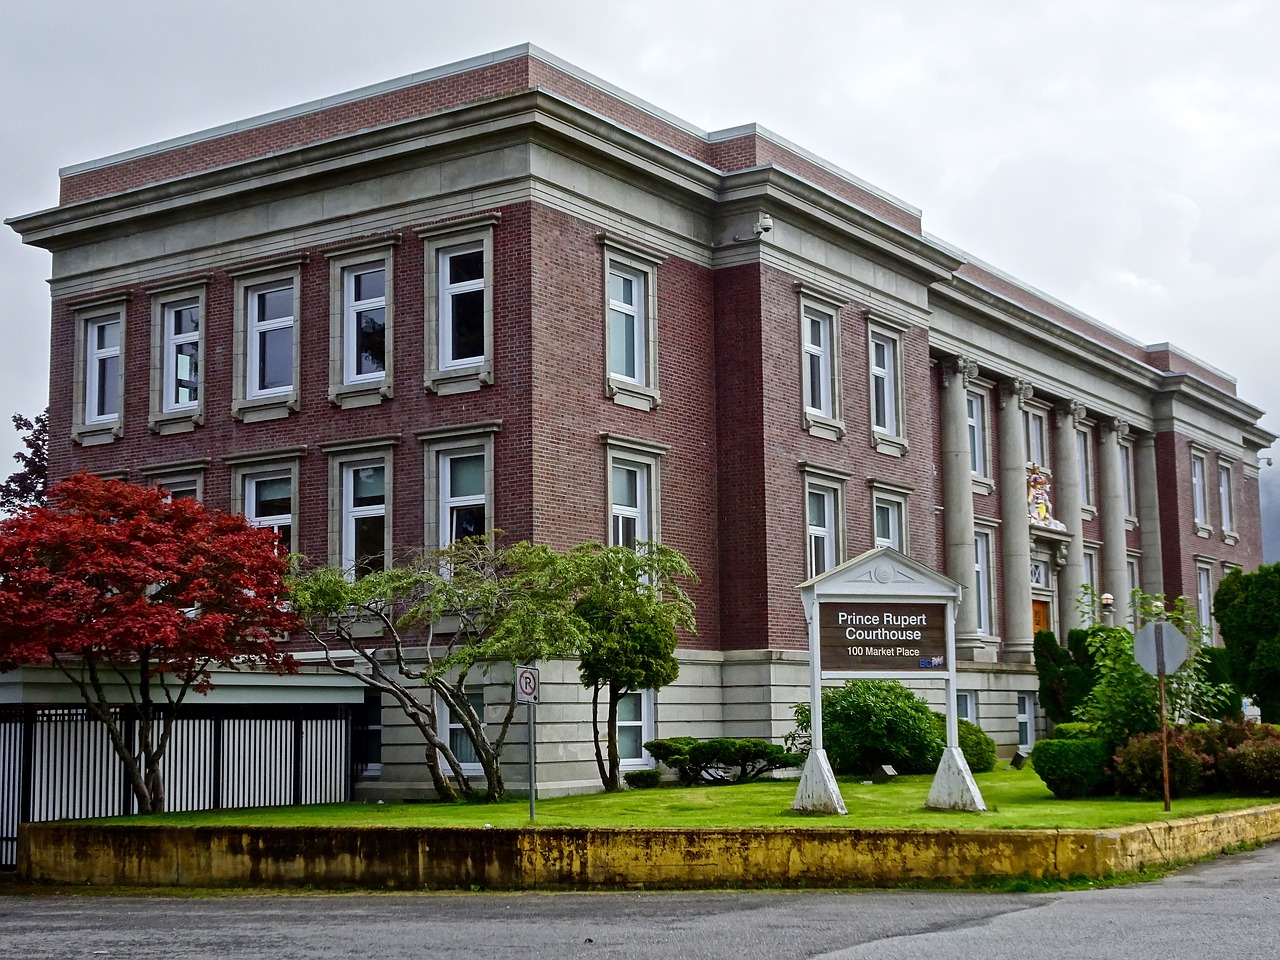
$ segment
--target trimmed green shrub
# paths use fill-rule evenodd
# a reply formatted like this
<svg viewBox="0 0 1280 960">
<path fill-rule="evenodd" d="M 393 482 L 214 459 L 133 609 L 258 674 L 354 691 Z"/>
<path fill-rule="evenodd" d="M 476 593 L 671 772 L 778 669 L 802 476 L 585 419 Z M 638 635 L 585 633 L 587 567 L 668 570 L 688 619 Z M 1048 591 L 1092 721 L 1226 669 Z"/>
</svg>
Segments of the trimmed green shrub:
<svg viewBox="0 0 1280 960">
<path fill-rule="evenodd" d="M 802 755 L 789 752 L 782 746 L 757 738 L 717 738 L 701 741 L 690 736 L 648 741 L 643 746 L 655 759 L 676 771 L 680 781 L 683 785 L 737 783 L 754 780 L 772 770 L 802 765 Z"/>
<path fill-rule="evenodd" d="M 1030 758 L 1034 769 L 1057 798 L 1066 799 L 1105 795 L 1110 792 L 1111 781 L 1108 766 L 1109 757 L 1106 743 L 1099 739 L 1050 739 L 1037 741 Z"/>
<path fill-rule="evenodd" d="M 1055 726 L 1053 732 L 1053 739 L 1065 740 L 1098 739 L 1098 729 L 1096 724 L 1076 721 L 1060 723 Z"/>
<path fill-rule="evenodd" d="M 1246 742 L 1225 752 L 1219 759 L 1219 777 L 1231 791 L 1243 795 L 1280 795 L 1280 740 L 1267 739 Z"/>
<path fill-rule="evenodd" d="M 661 780 L 661 772 L 656 769 L 644 769 L 625 772 L 622 777 L 629 787 L 636 789 L 648 789 L 657 787 Z"/>
<path fill-rule="evenodd" d="M 1117 793 L 1149 799 L 1163 797 L 1163 780 L 1161 738 L 1159 732 L 1136 735 L 1119 749 L 1113 760 Z M 1185 797 L 1204 791 L 1207 770 L 1211 776 L 1214 765 L 1214 758 L 1195 749 L 1194 738 L 1188 738 L 1182 731 L 1170 730 L 1168 746 L 1170 797 Z"/>
<path fill-rule="evenodd" d="M 993 770 L 997 761 L 996 745 L 993 739 L 978 726 L 962 718 L 958 718 L 958 726 L 959 744 L 971 773 L 984 773 Z M 945 743 L 945 715 L 935 712 L 934 717 L 935 728 Z"/>
<path fill-rule="evenodd" d="M 849 680 L 840 688 L 825 688 L 823 692 L 823 716 L 824 746 L 833 769 L 837 774 L 864 774 L 883 764 L 891 765 L 900 773 L 933 773 L 940 760 L 945 740 L 935 727 L 932 713 L 927 704 L 899 682 L 888 680 Z M 797 729 L 804 734 L 810 731 L 809 703 L 795 705 Z"/>
</svg>

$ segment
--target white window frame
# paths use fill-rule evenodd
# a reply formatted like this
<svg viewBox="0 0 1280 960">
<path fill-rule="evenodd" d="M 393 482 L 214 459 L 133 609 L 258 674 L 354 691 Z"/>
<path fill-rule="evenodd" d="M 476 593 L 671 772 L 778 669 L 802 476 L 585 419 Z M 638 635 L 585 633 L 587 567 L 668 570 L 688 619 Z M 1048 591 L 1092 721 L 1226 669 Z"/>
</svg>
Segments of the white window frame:
<svg viewBox="0 0 1280 960">
<path fill-rule="evenodd" d="M 342 246 L 326 251 L 330 267 L 330 321 L 329 400 L 333 405 L 346 409 L 375 405 L 394 396 L 394 344 L 395 338 L 394 247 L 400 240 L 398 233 Z M 383 310 L 383 370 L 364 374 L 355 373 L 358 363 L 358 342 L 357 319 L 360 312 L 374 309 Z M 383 295 L 360 302 L 354 301 L 356 276 L 381 270 L 383 274 Z"/>
<path fill-rule="evenodd" d="M 966 393 L 966 414 L 969 445 L 971 472 L 973 478 L 980 481 L 991 481 L 991 467 L 989 425 L 989 394 L 983 389 L 968 389 Z"/>
<path fill-rule="evenodd" d="M 1224 541 L 1232 545 L 1238 542 L 1234 504 L 1234 471 L 1232 462 L 1220 456 L 1218 460 L 1218 494 L 1221 531 Z"/>
<path fill-rule="evenodd" d="M 399 440 L 397 435 L 324 443 L 319 448 L 329 456 L 328 499 L 329 527 L 328 535 L 329 565 L 347 571 L 349 576 L 354 573 L 354 519 L 380 515 L 384 516 L 383 570 L 389 568 L 393 559 L 395 486 L 394 449 Z M 355 467 L 381 464 L 384 468 L 383 502 L 380 506 L 356 507 L 351 505 L 353 490 L 350 478 Z"/>
<path fill-rule="evenodd" d="M 650 690 L 628 691 L 623 697 L 637 697 L 640 707 L 640 721 L 629 722 L 625 725 L 640 727 L 641 756 L 629 758 L 620 758 L 619 770 L 623 772 L 634 770 L 649 769 L 656 766 L 655 761 L 643 747 L 643 744 L 655 738 L 655 725 L 656 699 L 654 691 Z M 607 720 L 607 702 L 602 702 L 601 706 L 605 712 L 605 717 L 601 720 Z M 620 721 L 619 730 L 624 725 Z"/>
<path fill-rule="evenodd" d="M 438 453 L 439 477 L 439 529 L 443 537 L 441 547 L 446 547 L 455 541 L 452 519 L 454 508 L 480 506 L 484 508 L 485 522 L 481 536 L 488 536 L 493 527 L 489 504 L 490 500 L 488 492 L 492 485 L 490 481 L 484 481 L 482 490 L 477 494 L 455 494 L 452 489 L 453 461 L 465 459 L 479 459 L 483 475 L 489 473 L 491 469 L 485 447 L 481 445 L 445 449 Z"/>
<path fill-rule="evenodd" d="M 908 535 L 908 500 L 906 494 L 889 492 L 873 484 L 872 491 L 872 538 L 876 547 L 890 546 L 902 553 L 908 553 L 909 540 Z M 890 536 L 886 538 L 881 537 L 879 520 L 882 507 L 889 511 L 890 523 Z M 893 542 L 896 533 L 896 542 Z"/>
<path fill-rule="evenodd" d="M 84 425 L 90 427 L 119 423 L 123 410 L 124 350 L 124 334 L 125 326 L 122 313 L 110 313 L 89 318 L 86 322 L 86 349 Z M 114 393 L 116 400 L 116 411 L 104 414 L 97 402 L 104 375 L 104 366 L 111 360 L 116 360 L 118 385 L 114 391 L 110 391 L 110 384 L 105 384 L 104 396 Z M 112 325 L 118 327 L 115 346 L 100 348 L 96 346 L 99 330 Z"/>
<path fill-rule="evenodd" d="M 297 472 L 296 463 L 291 466 L 247 472 L 238 477 L 237 481 L 241 488 L 242 513 L 251 526 L 261 529 L 270 529 L 280 537 L 280 527 L 287 524 L 290 530 L 289 541 L 284 545 L 288 554 L 298 551 L 297 526 L 298 505 Z M 260 482 L 284 479 L 289 483 L 290 512 L 286 514 L 273 514 L 262 516 L 256 515 L 256 487 Z"/>
<path fill-rule="evenodd" d="M 202 361 L 201 352 L 203 321 L 202 304 L 198 298 L 185 298 L 162 303 L 161 308 L 163 328 L 163 396 L 161 404 L 161 412 L 168 413 L 193 410 L 199 407 L 202 394 Z M 195 399 L 180 402 L 174 399 L 178 385 L 177 364 L 179 347 L 196 344 L 196 380 L 194 388 Z M 179 334 L 174 331 L 174 322 L 179 310 L 183 310 L 195 307 L 197 317 L 195 331 Z"/>
<path fill-rule="evenodd" d="M 341 465 L 342 524 L 341 541 L 341 568 L 352 578 L 360 558 L 355 555 L 355 528 L 357 520 L 382 517 L 384 524 L 384 545 L 390 517 L 388 466 L 386 460 L 379 457 L 343 461 Z M 354 502 L 355 471 L 376 467 L 382 470 L 383 486 L 382 502 L 376 505 L 356 506 Z M 383 556 L 384 569 L 390 566 L 390 559 L 384 547 Z"/>
<path fill-rule="evenodd" d="M 265 478 L 285 476 L 289 477 L 292 513 L 289 519 L 291 527 L 291 552 L 299 552 L 301 548 L 299 519 L 300 515 L 299 460 L 306 452 L 306 446 L 298 446 L 245 454 L 234 454 L 223 458 L 223 462 L 231 468 L 231 510 L 245 517 L 250 524 L 257 527 L 273 526 L 254 516 L 247 482 L 252 478 Z"/>
<path fill-rule="evenodd" d="M 1207 536 L 1210 531 L 1208 520 L 1207 495 L 1207 458 L 1206 453 L 1193 449 L 1191 456 L 1191 483 L 1193 519 L 1199 535 Z"/>
<path fill-rule="evenodd" d="M 450 496 L 447 466 L 450 458 L 463 455 L 483 454 L 485 483 L 484 499 L 486 532 L 495 529 L 495 435 L 501 431 L 501 421 L 483 421 L 418 432 L 415 436 L 424 443 L 425 542 L 429 549 L 442 549 L 451 543 L 450 508 L 461 503 Z M 479 497 L 468 497 L 470 503 L 480 503 Z"/>
<path fill-rule="evenodd" d="M 1128 587 L 1128 592 L 1125 605 L 1128 611 L 1128 620 L 1131 628 L 1136 629 L 1138 625 L 1139 613 L 1139 608 L 1134 599 L 1134 592 L 1141 590 L 1141 556 L 1136 554 L 1129 554 L 1126 558 L 1126 576 Z"/>
<path fill-rule="evenodd" d="M 72 390 L 73 396 L 71 440 L 82 447 L 109 443 L 124 435 L 124 420 L 127 334 L 128 330 L 126 296 L 116 295 L 73 304 L 75 341 L 74 369 L 72 375 Z M 120 374 L 115 392 L 116 414 L 103 415 L 94 402 L 101 373 L 98 362 L 117 355 Z M 97 326 L 111 322 L 119 322 L 119 347 L 100 351 L 95 348 Z"/>
<path fill-rule="evenodd" d="M 198 278 L 151 290 L 151 391 L 148 425 L 151 432 L 166 435 L 192 431 L 204 421 L 205 408 L 206 312 L 206 279 Z M 195 399 L 179 403 L 174 399 L 177 383 L 177 361 L 179 348 L 195 343 Z M 196 330 L 185 334 L 174 334 L 174 321 L 177 310 L 192 308 L 196 316 Z"/>
<path fill-rule="evenodd" d="M 169 494 L 169 500 L 174 499 L 175 491 L 179 500 L 184 497 L 204 502 L 204 471 L 203 464 L 193 469 L 184 469 L 176 464 L 166 472 L 164 467 L 154 467 L 144 468 L 147 475 L 147 485 L 152 488 L 166 490 Z M 183 491 L 190 491 L 189 495 Z"/>
<path fill-rule="evenodd" d="M 957 690 L 956 697 L 957 718 L 966 720 L 975 725 L 979 725 L 979 703 L 978 690 Z"/>
<path fill-rule="evenodd" d="M 1027 465 L 1035 464 L 1044 474 L 1051 475 L 1052 471 L 1048 418 L 1047 410 L 1029 407 L 1023 410 L 1024 426 L 1024 441 L 1026 445 Z"/>
<path fill-rule="evenodd" d="M 296 389 L 295 377 L 291 376 L 289 384 L 273 387 L 263 387 L 258 384 L 256 375 L 262 359 L 261 335 L 279 330 L 288 330 L 290 334 L 290 368 L 295 365 L 293 335 L 297 316 L 294 310 L 287 316 L 263 319 L 259 314 L 262 298 L 269 294 L 287 291 L 293 292 L 292 281 L 259 284 L 247 289 L 247 338 L 246 359 L 248 375 L 246 382 L 246 399 L 251 400 L 291 395 Z"/>
<path fill-rule="evenodd" d="M 871 328 L 868 351 L 870 365 L 871 411 L 873 432 L 891 439 L 900 439 L 904 437 L 901 385 L 901 338 L 879 329 Z M 888 363 L 877 363 L 877 347 L 883 348 Z"/>
<path fill-rule="evenodd" d="M 1135 468 L 1135 454 L 1134 445 L 1129 441 L 1123 441 L 1118 444 L 1118 450 L 1122 475 L 1122 486 L 1123 504 L 1126 522 L 1130 528 L 1137 527 L 1137 494 Z"/>
<path fill-rule="evenodd" d="M 840 563 L 839 534 L 840 520 L 840 491 L 838 487 L 811 480 L 805 485 L 806 570 L 808 580 L 832 569 Z M 821 522 L 815 522 L 813 507 L 815 499 L 821 502 L 824 515 Z M 821 570 L 819 566 L 819 548 L 821 552 Z"/>
<path fill-rule="evenodd" d="M 306 259 L 305 255 L 293 255 L 275 263 L 228 271 L 235 279 L 234 297 L 233 416 L 247 422 L 262 421 L 282 418 L 299 409 L 299 387 L 301 367 L 301 265 Z M 289 329 L 291 333 L 291 381 L 289 385 L 262 390 L 256 387 L 256 373 L 260 350 L 258 334 L 275 329 Z M 291 315 L 262 322 L 257 321 L 258 295 L 289 288 L 292 295 Z"/>
<path fill-rule="evenodd" d="M 605 471 L 605 500 L 607 512 L 605 542 L 612 546 L 619 545 L 618 530 L 620 521 L 630 519 L 636 522 L 636 542 L 661 542 L 661 461 L 668 448 L 643 441 L 606 434 L 602 436 L 606 446 Z M 633 506 L 615 503 L 614 468 L 637 472 L 637 504 Z"/>
<path fill-rule="evenodd" d="M 425 355 L 424 386 L 428 391 L 443 395 L 477 391 L 495 382 L 494 293 L 496 279 L 495 275 L 494 232 L 501 219 L 500 212 L 488 212 L 427 225 L 415 231 L 424 242 Z M 483 281 L 468 288 L 483 290 L 483 354 L 475 358 L 448 359 L 448 352 L 441 346 L 449 340 L 449 310 L 443 291 L 466 292 L 448 283 L 448 270 L 443 268 L 449 255 L 476 249 L 483 250 Z"/>
<path fill-rule="evenodd" d="M 1213 589 L 1212 562 L 1207 560 L 1197 560 L 1195 567 L 1196 573 L 1196 609 L 1201 628 L 1207 631 L 1211 638 L 1216 631 L 1212 616 Z"/>
<path fill-rule="evenodd" d="M 1017 691 L 1015 695 L 1015 721 L 1018 738 L 1018 751 L 1025 753 L 1035 746 L 1036 738 L 1036 695 L 1031 692 Z"/>
<path fill-rule="evenodd" d="M 993 536 L 991 531 L 986 529 L 977 529 L 974 534 L 975 568 L 975 611 L 976 629 L 980 635 L 995 636 L 993 615 L 995 607 L 993 594 L 992 563 Z"/>
<path fill-rule="evenodd" d="M 1085 578 L 1084 585 L 1089 586 L 1096 594 L 1097 588 L 1098 560 L 1098 551 L 1094 548 L 1085 548 L 1082 553 L 1083 561 L 1083 573 Z"/>
<path fill-rule="evenodd" d="M 1076 426 L 1076 459 L 1080 491 L 1080 506 L 1089 512 L 1095 511 L 1093 473 L 1093 434 L 1091 428 L 1084 426 Z"/>
<path fill-rule="evenodd" d="M 617 404 L 645 411 L 653 410 L 660 405 L 659 372 L 658 296 L 659 268 L 666 256 L 636 245 L 619 236 L 603 233 L 597 236 L 603 252 L 603 298 L 605 394 Z M 635 376 L 613 369 L 614 338 L 612 315 L 615 310 L 633 317 L 633 346 L 636 360 Z M 637 289 L 634 305 L 612 300 L 612 279 L 615 274 L 629 278 Z"/>
<path fill-rule="evenodd" d="M 488 264 L 484 260 L 485 245 L 483 240 L 475 240 L 439 249 L 437 253 L 439 284 L 439 348 L 440 370 L 451 371 L 479 366 L 484 363 L 485 353 L 483 327 L 481 333 L 481 353 L 461 357 L 454 357 L 453 317 L 454 297 L 468 293 L 483 292 L 489 287 Z M 454 283 L 450 281 L 450 263 L 454 257 L 476 254 L 481 254 L 482 266 L 481 276 L 477 279 Z"/>
<path fill-rule="evenodd" d="M 441 696 L 438 700 L 438 709 L 441 721 L 441 727 L 445 733 L 445 741 L 453 748 L 453 731 L 458 731 L 465 738 L 464 726 L 455 718 L 455 713 Z M 485 692 L 484 687 L 466 687 L 463 694 L 469 699 L 476 697 L 481 699 L 480 720 L 487 727 Z M 478 761 L 460 763 L 463 774 L 470 778 L 484 775 L 483 764 Z M 445 762 L 444 767 L 447 775 L 451 770 Z"/>
<path fill-rule="evenodd" d="M 806 415 L 816 421 L 834 421 L 838 419 L 836 401 L 838 381 L 835 344 L 838 327 L 836 312 L 808 302 L 803 302 L 801 312 L 803 365 L 802 370 L 803 403 Z M 811 334 L 815 321 L 819 327 L 818 343 L 814 343 Z"/>
</svg>

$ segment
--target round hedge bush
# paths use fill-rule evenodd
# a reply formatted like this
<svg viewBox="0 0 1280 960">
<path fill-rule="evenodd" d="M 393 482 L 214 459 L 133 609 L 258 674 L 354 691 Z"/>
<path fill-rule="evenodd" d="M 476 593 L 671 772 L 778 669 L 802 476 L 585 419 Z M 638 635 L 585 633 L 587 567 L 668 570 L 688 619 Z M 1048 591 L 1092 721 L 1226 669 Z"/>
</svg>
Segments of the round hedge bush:
<svg viewBox="0 0 1280 960">
<path fill-rule="evenodd" d="M 961 717 L 958 721 L 959 744 L 971 773 L 985 773 L 994 769 L 997 761 L 997 749 L 994 740 L 979 727 Z M 945 715 L 935 712 L 934 717 L 935 728 L 945 744 Z"/>
<path fill-rule="evenodd" d="M 1099 739 L 1049 739 L 1036 742 L 1031 757 L 1033 768 L 1057 798 L 1066 799 L 1103 795 L 1110 792 L 1110 779 L 1108 771 L 1109 754 L 1106 743 Z"/>
<path fill-rule="evenodd" d="M 849 680 L 840 688 L 825 688 L 823 692 L 823 716 L 824 746 L 833 769 L 837 774 L 865 774 L 880 765 L 892 765 L 898 773 L 931 773 L 936 770 L 944 747 L 944 737 L 939 733 L 928 705 L 902 684 L 892 680 Z M 810 729 L 809 704 L 797 704 L 795 708 L 798 731 L 808 733 Z"/>
</svg>

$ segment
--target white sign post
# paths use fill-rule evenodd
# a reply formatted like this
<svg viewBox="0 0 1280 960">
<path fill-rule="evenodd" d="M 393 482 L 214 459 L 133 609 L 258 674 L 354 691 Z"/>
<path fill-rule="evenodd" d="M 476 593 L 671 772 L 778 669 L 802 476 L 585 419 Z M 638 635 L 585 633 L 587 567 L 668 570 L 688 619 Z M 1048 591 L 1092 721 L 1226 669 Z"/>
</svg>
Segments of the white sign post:
<svg viewBox="0 0 1280 960">
<path fill-rule="evenodd" d="M 800 780 L 793 811 L 847 813 L 823 747 L 821 691 L 823 679 L 872 679 L 917 680 L 925 677 L 944 680 L 946 704 L 946 746 L 926 803 L 931 808 L 979 811 L 987 809 L 958 744 L 954 621 L 960 596 L 959 585 L 889 547 L 869 551 L 800 586 L 809 628 L 811 668 L 811 750 Z"/>
<path fill-rule="evenodd" d="M 515 689 L 517 702 L 525 702 L 527 709 L 529 799 L 530 822 L 534 822 L 536 815 L 536 757 L 535 718 L 536 706 L 539 702 L 540 688 L 539 671 L 533 666 L 517 666 L 515 673 Z"/>
</svg>

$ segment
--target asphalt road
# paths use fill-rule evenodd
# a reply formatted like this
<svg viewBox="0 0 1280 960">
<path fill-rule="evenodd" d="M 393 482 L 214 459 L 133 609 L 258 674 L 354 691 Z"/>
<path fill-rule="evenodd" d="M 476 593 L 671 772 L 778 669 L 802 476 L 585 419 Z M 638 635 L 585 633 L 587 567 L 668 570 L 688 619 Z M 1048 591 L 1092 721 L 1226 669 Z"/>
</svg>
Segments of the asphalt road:
<svg viewBox="0 0 1280 960">
<path fill-rule="evenodd" d="M 255 896 L 186 898 L 0 894 L 0 958 L 19 960 L 77 960 L 81 958 L 272 960 L 352 958 L 457 958 L 463 960 L 614 958 L 676 958 L 680 960 L 742 960 L 756 958 L 987 960 L 1211 960 L 1280 957 L 1280 845 L 1190 868 L 1160 882 L 1105 890 L 1029 895 L 928 892 L 821 892 Z"/>
</svg>

